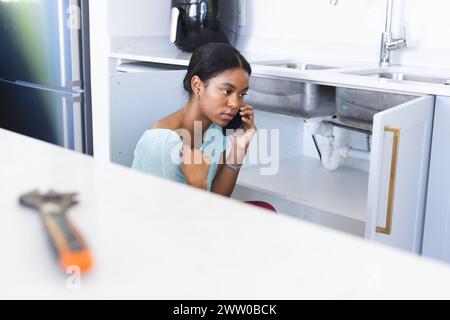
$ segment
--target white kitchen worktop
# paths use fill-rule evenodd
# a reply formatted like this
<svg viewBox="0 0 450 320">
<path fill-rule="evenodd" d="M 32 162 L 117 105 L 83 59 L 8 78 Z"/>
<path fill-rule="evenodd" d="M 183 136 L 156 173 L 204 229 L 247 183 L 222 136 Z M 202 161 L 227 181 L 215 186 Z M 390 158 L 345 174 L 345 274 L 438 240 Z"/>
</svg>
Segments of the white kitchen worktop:
<svg viewBox="0 0 450 320">
<path fill-rule="evenodd" d="M 1 214 L 0 229 L 2 260 L 0 267 L 0 299 L 19 298 L 127 298 L 164 299 L 242 299 L 359 298 L 450 298 L 450 266 L 445 265 L 327 229 L 256 208 L 111 164 L 98 163 L 91 158 L 45 143 L 0 129 L 0 210 Z M 91 247 L 96 263 L 95 268 L 82 279 L 79 287 L 74 279 L 60 270 L 53 256 L 37 213 L 18 204 L 18 196 L 35 188 L 78 192 L 80 204 L 69 211 L 69 215 L 82 232 Z"/>
<path fill-rule="evenodd" d="M 310 81 L 320 84 L 365 89 L 406 93 L 450 96 L 450 85 L 427 83 L 411 81 L 399 81 L 387 79 L 382 79 L 366 76 L 347 74 L 351 72 L 377 69 L 379 65 L 370 63 L 326 60 L 307 57 L 277 56 L 251 52 L 242 52 L 252 65 L 253 75 L 276 77 Z M 174 45 L 168 44 L 168 40 L 163 37 L 155 37 L 155 39 L 113 39 L 112 51 L 109 57 L 131 61 L 135 61 L 188 66 L 191 54 L 180 51 Z M 392 70 L 434 77 L 442 77 L 450 80 L 450 69 L 436 69 L 394 65 Z M 268 62 L 272 63 L 279 61 L 291 61 L 336 67 L 332 69 L 316 70 L 300 70 L 263 65 Z"/>
</svg>

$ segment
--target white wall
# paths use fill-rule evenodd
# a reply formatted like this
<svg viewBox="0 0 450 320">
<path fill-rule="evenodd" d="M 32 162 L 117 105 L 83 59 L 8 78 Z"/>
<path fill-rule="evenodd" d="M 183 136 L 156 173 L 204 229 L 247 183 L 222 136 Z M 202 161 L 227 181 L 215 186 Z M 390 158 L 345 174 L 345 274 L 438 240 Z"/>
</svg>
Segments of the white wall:
<svg viewBox="0 0 450 320">
<path fill-rule="evenodd" d="M 381 33 L 384 29 L 386 0 L 339 0 L 337 6 L 331 6 L 329 0 L 247 0 L 247 25 L 241 29 L 242 38 L 239 47 L 244 50 L 277 53 L 287 53 L 291 55 L 320 57 L 371 62 L 378 62 Z M 446 0 L 394 0 L 393 32 L 399 33 L 406 22 L 409 48 L 392 53 L 393 62 L 410 65 L 450 68 L 450 38 L 447 33 L 450 28 L 450 2 Z"/>
<path fill-rule="evenodd" d="M 384 1 L 364 0 L 340 0 L 337 6 L 330 5 L 328 0 L 247 0 L 247 24 L 241 33 L 246 36 L 274 38 L 281 38 L 308 41 L 335 42 L 371 45 L 379 35 L 382 25 L 382 17 L 384 13 L 381 5 Z"/>
<path fill-rule="evenodd" d="M 375 0 L 340 0 L 337 6 L 331 6 L 329 0 L 247 0 L 247 25 L 241 29 L 241 41 L 238 46 L 245 51 L 254 51 L 278 54 L 287 54 L 300 56 L 321 57 L 342 60 L 370 61 L 376 58 L 380 35 L 383 25 L 384 10 L 382 5 L 385 1 Z"/>
<path fill-rule="evenodd" d="M 402 52 L 400 63 L 410 65 L 421 65 L 425 66 L 450 68 L 450 38 L 448 34 L 450 30 L 450 1 L 446 0 L 403 0 L 404 4 L 404 12 L 403 16 L 408 27 L 410 42 L 409 50 Z"/>
<path fill-rule="evenodd" d="M 386 0 L 338 0 L 337 6 L 330 5 L 330 0 L 246 0 L 247 4 L 246 26 L 241 28 L 241 40 L 237 46 L 244 51 L 251 51 L 312 57 L 371 62 L 378 62 L 381 33 L 384 29 Z M 447 34 L 450 29 L 450 0 L 394 0 L 393 32 L 399 33 L 406 22 L 409 47 L 393 53 L 391 62 L 409 65 L 450 68 L 450 39 Z M 108 30 L 111 37 L 123 37 L 168 36 L 170 20 L 170 0 L 108 0 Z"/>
<path fill-rule="evenodd" d="M 109 34 L 113 37 L 122 37 L 129 36 L 136 37 L 169 35 L 170 15 L 171 0 L 108 0 L 108 26 Z"/>
</svg>

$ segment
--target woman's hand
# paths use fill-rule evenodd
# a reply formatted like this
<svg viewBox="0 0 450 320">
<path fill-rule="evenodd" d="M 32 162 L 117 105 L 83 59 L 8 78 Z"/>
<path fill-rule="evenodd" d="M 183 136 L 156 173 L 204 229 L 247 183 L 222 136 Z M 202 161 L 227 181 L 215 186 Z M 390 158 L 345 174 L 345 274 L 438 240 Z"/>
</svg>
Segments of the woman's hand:
<svg viewBox="0 0 450 320">
<path fill-rule="evenodd" d="M 239 113 L 242 117 L 242 119 L 245 124 L 243 129 L 246 131 L 252 129 L 254 129 L 256 132 L 256 127 L 254 123 L 254 114 L 253 107 L 249 105 L 245 105 L 245 106 L 241 108 Z"/>
<path fill-rule="evenodd" d="M 187 184 L 191 186 L 199 188 L 205 190 L 207 189 L 207 178 L 211 161 L 212 160 L 201 151 L 197 149 L 193 149 L 190 147 L 185 145 L 182 150 L 181 161 L 181 168 L 186 180 Z"/>
<path fill-rule="evenodd" d="M 240 114 L 244 123 L 243 129 L 239 129 L 230 137 L 232 149 L 230 154 L 227 160 L 227 162 L 232 164 L 241 165 L 244 159 L 249 145 L 257 129 L 254 123 L 254 114 L 253 107 L 249 105 L 246 105 L 240 109 Z"/>
</svg>

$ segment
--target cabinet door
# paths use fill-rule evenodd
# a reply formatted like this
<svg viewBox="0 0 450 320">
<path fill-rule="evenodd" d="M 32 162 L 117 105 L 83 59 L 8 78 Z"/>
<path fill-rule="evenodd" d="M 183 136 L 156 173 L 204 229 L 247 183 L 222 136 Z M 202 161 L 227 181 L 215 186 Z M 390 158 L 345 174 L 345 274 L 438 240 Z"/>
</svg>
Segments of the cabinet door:
<svg viewBox="0 0 450 320">
<path fill-rule="evenodd" d="M 372 148 L 370 164 L 367 220 L 365 234 L 367 238 L 403 249 L 419 253 L 421 248 L 425 203 L 425 196 L 427 184 L 434 104 L 434 96 L 425 96 L 376 114 L 374 118 Z"/>
<path fill-rule="evenodd" d="M 449 139 L 450 135 L 450 97 L 437 97 L 436 103 L 430 164 L 429 182 L 427 196 L 427 202 L 425 220 L 423 247 L 422 253 L 426 256 L 450 262 L 450 245 L 449 241 L 450 231 L 450 172 L 449 168 L 450 158 L 450 143 Z"/>
<path fill-rule="evenodd" d="M 135 147 L 138 141 L 145 131 L 150 129 L 155 122 L 164 118 L 183 107 L 187 100 L 187 94 L 184 90 L 182 84 L 186 71 L 182 70 L 158 69 L 147 68 L 138 72 L 120 73 L 114 74 L 110 76 L 110 143 L 111 151 L 110 158 L 112 162 L 128 166 L 132 164 Z"/>
</svg>

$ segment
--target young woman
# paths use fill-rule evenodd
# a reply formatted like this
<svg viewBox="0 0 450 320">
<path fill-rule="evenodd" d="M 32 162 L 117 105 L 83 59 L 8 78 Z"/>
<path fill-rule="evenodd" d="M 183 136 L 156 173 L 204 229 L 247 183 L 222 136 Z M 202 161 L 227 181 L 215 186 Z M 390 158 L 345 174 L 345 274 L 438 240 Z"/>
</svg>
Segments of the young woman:
<svg viewBox="0 0 450 320">
<path fill-rule="evenodd" d="M 133 164 L 133 168 L 226 196 L 230 197 L 235 186 L 239 171 L 247 152 L 250 143 L 256 131 L 253 108 L 244 103 L 251 73 L 250 65 L 237 49 L 225 44 L 211 43 L 198 48 L 192 56 L 183 85 L 189 96 L 188 103 L 178 111 L 159 121 L 142 136 L 136 147 Z M 240 128 L 227 136 L 229 130 Z"/>
</svg>

